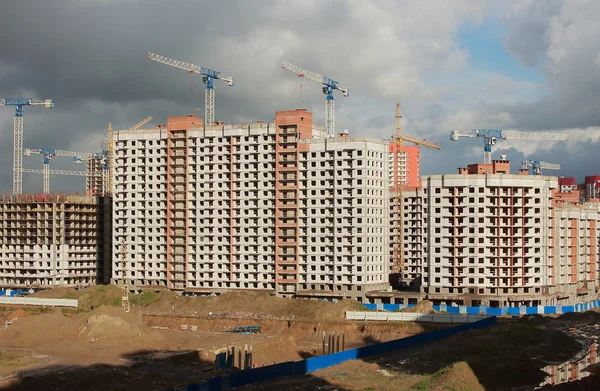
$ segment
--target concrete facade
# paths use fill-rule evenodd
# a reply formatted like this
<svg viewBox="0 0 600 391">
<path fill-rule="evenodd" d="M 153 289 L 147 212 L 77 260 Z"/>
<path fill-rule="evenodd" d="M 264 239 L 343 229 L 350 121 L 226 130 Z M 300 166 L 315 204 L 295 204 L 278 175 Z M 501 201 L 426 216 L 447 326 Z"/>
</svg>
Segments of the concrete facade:
<svg viewBox="0 0 600 391">
<path fill-rule="evenodd" d="M 168 119 L 167 128 L 130 131 L 114 131 L 114 177 L 113 252 L 117 255 L 123 242 L 127 250 L 126 283 L 138 287 L 161 287 L 187 294 L 198 294 L 240 289 L 268 290 L 283 296 L 308 297 L 350 297 L 362 300 L 367 291 L 387 289 L 389 268 L 389 236 L 388 143 L 377 139 L 341 137 L 324 140 L 324 130 L 312 125 L 312 114 L 304 110 L 276 112 L 275 124 L 201 126 L 201 118 L 187 116 Z M 120 280 L 122 271 L 114 259 L 112 281 Z"/>
<path fill-rule="evenodd" d="M 103 281 L 104 273 L 109 271 L 110 248 L 104 248 L 104 239 L 110 237 L 110 220 L 105 213 L 111 213 L 102 205 L 110 201 L 93 197 L 52 195 L 39 194 L 35 195 L 9 196 L 0 199 L 0 288 L 50 288 L 55 286 L 82 287 L 96 284 Z"/>
<path fill-rule="evenodd" d="M 404 194 L 405 238 L 405 269 L 403 273 L 403 285 L 417 290 L 432 301 L 452 304 L 504 306 L 565 304 L 592 300 L 598 281 L 599 254 L 597 229 L 600 216 L 598 206 L 591 204 L 575 206 L 556 199 L 558 181 L 556 177 L 511 175 L 507 161 L 494 161 L 493 165 L 473 165 L 466 169 L 459 169 L 459 175 L 434 175 L 422 177 L 423 187 Z"/>
</svg>

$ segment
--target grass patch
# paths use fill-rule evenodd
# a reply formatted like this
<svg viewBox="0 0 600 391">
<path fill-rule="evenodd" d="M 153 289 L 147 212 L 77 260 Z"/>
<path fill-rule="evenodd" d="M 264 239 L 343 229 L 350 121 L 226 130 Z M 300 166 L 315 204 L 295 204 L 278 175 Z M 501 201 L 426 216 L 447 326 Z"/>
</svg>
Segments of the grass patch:
<svg viewBox="0 0 600 391">
<path fill-rule="evenodd" d="M 447 371 L 448 367 L 446 367 L 441 369 L 430 375 L 426 375 L 417 383 L 411 387 L 412 390 L 421 391 L 426 391 L 432 389 L 440 376 L 444 374 Z"/>
<path fill-rule="evenodd" d="M 62 315 L 67 317 L 72 315 L 76 315 L 81 313 L 88 312 L 86 309 L 79 307 L 77 308 L 62 308 L 61 311 Z"/>
<path fill-rule="evenodd" d="M 54 308 L 52 307 L 43 306 L 39 307 L 29 306 L 24 306 L 20 308 L 32 315 L 42 314 L 54 312 Z"/>
<path fill-rule="evenodd" d="M 76 299 L 80 296 L 74 292 L 70 291 L 64 295 L 65 300 L 66 299 Z"/>
<path fill-rule="evenodd" d="M 137 295 L 131 295 L 129 298 L 130 303 L 136 305 L 146 305 L 150 304 L 157 299 L 158 293 L 154 291 L 144 291 L 141 293 Z"/>
</svg>

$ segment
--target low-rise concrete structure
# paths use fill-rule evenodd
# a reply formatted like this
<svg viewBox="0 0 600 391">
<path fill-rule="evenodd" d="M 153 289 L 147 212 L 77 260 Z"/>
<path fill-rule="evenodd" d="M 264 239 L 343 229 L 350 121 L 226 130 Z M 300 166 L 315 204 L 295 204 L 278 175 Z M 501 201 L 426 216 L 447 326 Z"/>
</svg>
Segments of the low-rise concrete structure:
<svg viewBox="0 0 600 391">
<path fill-rule="evenodd" d="M 110 239 L 110 199 L 70 195 L 47 194 L 6 196 L 0 199 L 0 288 L 49 288 L 57 286 L 82 287 L 106 282 L 105 276 L 110 275 L 110 248 L 105 246 L 105 240 Z"/>
</svg>

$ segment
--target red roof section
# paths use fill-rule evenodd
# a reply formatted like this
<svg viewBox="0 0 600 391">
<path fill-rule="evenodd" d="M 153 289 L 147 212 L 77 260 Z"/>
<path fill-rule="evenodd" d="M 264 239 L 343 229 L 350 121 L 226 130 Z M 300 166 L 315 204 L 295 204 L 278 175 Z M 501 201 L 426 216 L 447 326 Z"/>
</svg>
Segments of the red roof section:
<svg viewBox="0 0 600 391">
<path fill-rule="evenodd" d="M 558 177 L 558 182 L 559 186 L 576 186 L 576 178 L 568 178 L 560 177 L 559 179 Z"/>
<path fill-rule="evenodd" d="M 592 184 L 597 183 L 595 184 L 600 184 L 600 176 L 586 176 L 585 179 L 585 184 Z"/>
</svg>

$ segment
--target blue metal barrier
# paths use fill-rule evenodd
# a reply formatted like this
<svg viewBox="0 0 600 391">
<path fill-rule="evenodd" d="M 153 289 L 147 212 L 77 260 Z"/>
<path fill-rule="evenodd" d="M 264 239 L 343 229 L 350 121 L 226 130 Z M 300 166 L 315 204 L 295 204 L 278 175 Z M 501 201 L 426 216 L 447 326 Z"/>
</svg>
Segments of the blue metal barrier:
<svg viewBox="0 0 600 391">
<path fill-rule="evenodd" d="M 432 306 L 435 311 L 444 312 L 452 314 L 486 314 L 492 316 L 500 316 L 508 314 L 512 316 L 530 314 L 562 314 L 572 312 L 580 312 L 589 310 L 600 307 L 600 300 L 568 306 L 545 306 L 497 307 L 475 306 L 471 307 L 461 306 L 449 306 L 445 304 L 435 305 Z M 391 304 L 363 304 L 368 310 L 377 311 L 375 310 L 391 312 L 409 307 L 414 307 L 414 304 L 407 305 Z"/>
<path fill-rule="evenodd" d="M 184 386 L 175 388 L 176 391 L 218 391 L 231 388 L 244 386 L 288 376 L 304 375 L 322 369 L 337 365 L 349 360 L 353 360 L 386 353 L 449 337 L 463 331 L 484 328 L 496 324 L 496 317 L 490 317 L 480 321 L 400 339 L 358 348 L 327 355 L 315 357 L 295 362 L 286 362 L 232 373 L 227 376 L 213 378 L 203 383 Z"/>
</svg>

